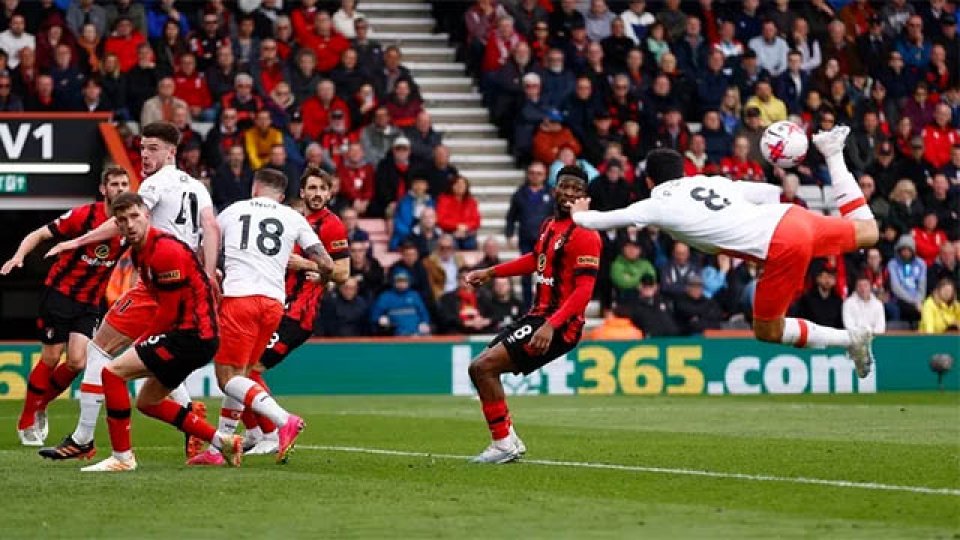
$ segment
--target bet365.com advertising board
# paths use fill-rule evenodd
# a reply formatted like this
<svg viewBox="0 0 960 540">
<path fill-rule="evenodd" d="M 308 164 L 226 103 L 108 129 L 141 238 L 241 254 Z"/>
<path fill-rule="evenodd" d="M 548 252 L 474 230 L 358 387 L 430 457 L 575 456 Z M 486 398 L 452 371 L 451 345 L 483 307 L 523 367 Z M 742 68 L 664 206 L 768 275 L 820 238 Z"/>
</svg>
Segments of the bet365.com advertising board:
<svg viewBox="0 0 960 540">
<path fill-rule="evenodd" d="M 890 391 L 960 390 L 960 375 L 955 368 L 940 379 L 929 367 L 932 355 L 946 353 L 958 357 L 960 337 L 955 336 L 882 336 L 875 339 L 876 369 L 867 379 L 857 379 L 852 364 L 840 350 L 795 349 L 760 343 L 750 339 L 687 339 L 614 342 L 583 342 L 577 349 L 529 376 L 504 376 L 504 381 L 508 394 L 692 395 L 834 393 L 870 393 Z M 311 342 L 302 347 L 266 376 L 270 386 L 277 395 L 346 394 L 439 394 L 468 395 L 474 393 L 466 371 L 472 357 L 482 350 L 484 343 L 465 341 L 439 341 Z M 0 344 L 0 399 L 23 399 L 30 367 L 40 358 L 38 346 Z M 211 365 L 195 373 L 187 383 L 195 396 L 220 396 Z"/>
</svg>

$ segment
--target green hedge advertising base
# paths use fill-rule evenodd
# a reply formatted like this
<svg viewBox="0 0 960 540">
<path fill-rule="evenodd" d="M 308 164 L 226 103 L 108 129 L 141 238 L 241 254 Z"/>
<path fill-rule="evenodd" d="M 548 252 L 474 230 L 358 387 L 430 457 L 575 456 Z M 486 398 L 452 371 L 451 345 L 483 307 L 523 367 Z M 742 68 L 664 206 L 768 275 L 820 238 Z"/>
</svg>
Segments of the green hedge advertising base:
<svg viewBox="0 0 960 540">
<path fill-rule="evenodd" d="M 840 350 L 795 349 L 738 338 L 700 338 L 614 342 L 585 342 L 565 357 L 528 376 L 505 376 L 504 381 L 509 394 L 666 394 L 730 394 L 869 393 L 891 391 L 960 390 L 960 365 L 940 379 L 928 366 L 932 355 L 945 352 L 960 360 L 960 336 L 879 336 L 875 341 L 876 371 L 864 380 L 857 379 L 852 364 Z M 484 342 L 455 341 L 418 341 L 310 342 L 292 354 L 284 363 L 267 374 L 268 383 L 276 395 L 345 394 L 437 394 L 470 395 L 473 391 L 466 371 L 472 357 L 482 350 Z M 23 399 L 30 367 L 39 359 L 39 346 L 31 344 L 0 344 L 0 399 Z M 219 396 L 211 365 L 193 375 L 187 385 L 195 396 Z"/>
</svg>

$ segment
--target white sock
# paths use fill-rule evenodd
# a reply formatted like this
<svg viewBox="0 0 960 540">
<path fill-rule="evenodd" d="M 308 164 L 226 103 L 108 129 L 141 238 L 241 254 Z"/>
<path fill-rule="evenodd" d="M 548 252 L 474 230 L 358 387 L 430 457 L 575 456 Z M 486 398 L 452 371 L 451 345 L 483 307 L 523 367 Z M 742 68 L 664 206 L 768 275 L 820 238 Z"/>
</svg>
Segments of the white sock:
<svg viewBox="0 0 960 540">
<path fill-rule="evenodd" d="M 92 342 L 92 340 L 87 342 L 86 351 L 86 366 L 82 380 L 80 396 L 80 413 L 77 426 L 71 437 L 77 444 L 87 444 L 93 441 L 95 431 L 100 410 L 104 400 L 102 385 L 102 370 L 113 358 Z M 84 387 L 92 390 L 85 392 Z"/>
<path fill-rule="evenodd" d="M 254 387 L 261 389 L 253 398 L 249 405 L 252 410 L 259 414 L 266 416 L 279 427 L 285 424 L 289 417 L 289 413 L 279 406 L 275 400 L 255 382 L 248 378 L 239 376 L 233 378 L 224 385 L 224 393 L 233 398 L 245 403 L 244 398 L 249 390 Z"/>
<path fill-rule="evenodd" d="M 837 205 L 843 218 L 855 220 L 873 220 L 874 216 L 864 197 L 863 193 L 852 173 L 847 169 L 842 153 L 826 158 L 829 173 L 834 191 Z"/>
<path fill-rule="evenodd" d="M 119 460 L 128 461 L 134 457 L 132 450 L 127 450 L 129 451 L 124 451 L 120 452 L 114 451 L 112 456 Z"/>
<path fill-rule="evenodd" d="M 264 437 L 262 430 L 259 426 L 255 426 L 257 427 L 250 428 L 246 430 L 246 435 L 251 438 L 260 439 Z"/>
<path fill-rule="evenodd" d="M 169 397 L 183 407 L 190 407 L 191 402 L 191 398 L 189 393 L 183 383 L 169 393 Z"/>
<path fill-rule="evenodd" d="M 792 345 L 799 348 L 824 348 L 832 346 L 843 347 L 849 347 L 852 342 L 851 336 L 847 330 L 821 326 L 804 319 L 786 318 L 781 342 L 788 345 Z"/>
<path fill-rule="evenodd" d="M 222 401 L 221 412 L 218 422 L 218 432 L 226 434 L 235 434 L 244 408 L 243 403 L 229 396 L 224 396 Z"/>
</svg>

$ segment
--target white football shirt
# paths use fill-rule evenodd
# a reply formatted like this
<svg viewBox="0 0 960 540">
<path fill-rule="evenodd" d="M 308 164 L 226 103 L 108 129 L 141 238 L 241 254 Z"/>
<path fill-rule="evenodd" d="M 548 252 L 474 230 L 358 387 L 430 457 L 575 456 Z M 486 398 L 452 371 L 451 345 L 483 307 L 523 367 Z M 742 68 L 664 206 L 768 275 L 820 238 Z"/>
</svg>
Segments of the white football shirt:
<svg viewBox="0 0 960 540">
<path fill-rule="evenodd" d="M 302 214 L 269 198 L 258 197 L 253 199 L 236 202 L 224 210 L 217 218 L 222 234 L 225 259 L 225 275 L 223 283 L 223 293 L 225 297 L 243 297 L 259 295 L 273 298 L 282 303 L 285 301 L 285 277 L 287 264 L 295 244 L 305 250 L 322 242 Z"/>
<path fill-rule="evenodd" d="M 641 227 L 649 225 L 658 226 L 676 239 L 706 253 L 723 252 L 765 260 L 774 231 L 783 216 L 792 205 L 779 203 L 781 188 L 769 184 L 730 180 L 724 177 L 699 175 L 666 182 L 653 189 L 650 198 L 633 204 L 625 208 L 608 212 L 589 211 L 576 214 L 573 220 L 580 225 L 594 229 L 609 229 L 635 225 Z"/>
<path fill-rule="evenodd" d="M 143 181 L 138 192 L 151 212 L 151 221 L 153 226 L 174 236 L 189 245 L 194 251 L 198 249 L 201 237 L 200 212 L 206 208 L 212 208 L 212 201 L 209 193 L 202 183 L 172 165 L 166 165 Z"/>
</svg>

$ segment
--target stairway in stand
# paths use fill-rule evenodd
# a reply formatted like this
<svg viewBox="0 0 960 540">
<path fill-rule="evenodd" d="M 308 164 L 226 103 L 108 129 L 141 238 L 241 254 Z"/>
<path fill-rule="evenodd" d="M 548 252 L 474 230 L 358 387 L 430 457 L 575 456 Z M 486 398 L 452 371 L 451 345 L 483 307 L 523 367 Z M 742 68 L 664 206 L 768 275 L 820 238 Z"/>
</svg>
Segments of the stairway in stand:
<svg viewBox="0 0 960 540">
<path fill-rule="evenodd" d="M 507 142 L 497 137 L 497 129 L 489 120 L 489 115 L 471 78 L 467 76 L 464 64 L 455 61 L 455 50 L 445 33 L 434 34 L 435 23 L 429 3 L 406 0 L 379 0 L 359 3 L 359 9 L 371 22 L 375 38 L 385 46 L 394 44 L 400 46 L 403 54 L 403 63 L 411 70 L 424 98 L 426 108 L 431 114 L 435 129 L 443 134 L 443 142 L 451 149 L 452 161 L 470 181 L 472 192 L 479 202 L 482 221 L 480 241 L 488 235 L 502 235 L 505 217 L 511 194 L 523 181 L 523 172 L 517 169 L 507 147 Z M 515 257 L 515 252 L 504 252 L 504 256 Z"/>
</svg>

